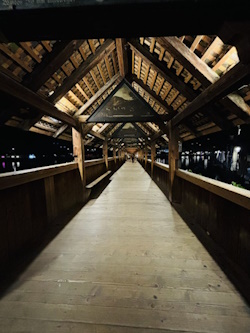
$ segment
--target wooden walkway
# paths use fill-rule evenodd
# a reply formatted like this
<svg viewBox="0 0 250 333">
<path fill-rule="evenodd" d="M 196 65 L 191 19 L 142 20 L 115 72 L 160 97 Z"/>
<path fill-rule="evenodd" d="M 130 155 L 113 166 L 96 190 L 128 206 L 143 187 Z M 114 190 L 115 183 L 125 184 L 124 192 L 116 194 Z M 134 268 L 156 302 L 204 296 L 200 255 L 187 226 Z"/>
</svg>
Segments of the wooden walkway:
<svg viewBox="0 0 250 333">
<path fill-rule="evenodd" d="M 111 182 L 98 199 L 90 201 L 51 242 L 30 265 L 0 300 L 0 332 L 9 333 L 13 332 L 58 333 L 132 333 L 201 332 L 250 333 L 250 309 L 218 266 L 175 211 L 162 193 L 138 163 L 127 162 L 113 177 Z"/>
</svg>

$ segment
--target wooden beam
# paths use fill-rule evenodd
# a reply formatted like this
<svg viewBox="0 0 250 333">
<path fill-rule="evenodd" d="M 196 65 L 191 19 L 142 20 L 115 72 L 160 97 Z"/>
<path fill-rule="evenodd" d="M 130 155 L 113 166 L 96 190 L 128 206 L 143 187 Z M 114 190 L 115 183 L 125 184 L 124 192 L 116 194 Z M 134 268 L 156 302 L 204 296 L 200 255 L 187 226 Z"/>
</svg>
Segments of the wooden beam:
<svg viewBox="0 0 250 333">
<path fill-rule="evenodd" d="M 211 83 L 213 83 L 220 77 L 209 67 L 184 44 L 176 37 L 158 37 L 157 42 L 163 47 L 181 64 L 195 77 L 205 86 L 207 86 Z"/>
<path fill-rule="evenodd" d="M 51 52 L 52 50 L 51 45 L 50 47 L 49 41 L 41 41 L 42 44 L 48 52 Z"/>
<path fill-rule="evenodd" d="M 129 40 L 129 44 L 132 50 L 138 54 L 146 63 L 150 65 L 151 68 L 159 74 L 167 81 L 172 85 L 178 89 L 178 91 L 190 101 L 194 99 L 197 95 L 197 94 L 194 90 L 184 83 L 184 81 L 177 76 L 152 54 L 141 45 L 140 43 L 133 39 Z M 180 41 L 179 42 L 183 45 Z"/>
<path fill-rule="evenodd" d="M 137 78 L 140 79 L 140 75 L 141 69 L 142 60 L 143 59 L 139 58 L 137 72 Z"/>
<path fill-rule="evenodd" d="M 151 142 L 151 177 L 153 180 L 154 166 L 156 154 L 156 147 L 155 142 Z"/>
<path fill-rule="evenodd" d="M 85 157 L 84 144 L 83 139 L 80 132 L 73 128 L 72 131 L 72 136 L 73 152 L 75 161 L 78 163 L 78 167 L 80 174 L 83 187 L 83 190 L 85 190 L 86 182 L 85 162 Z"/>
<path fill-rule="evenodd" d="M 109 59 L 108 57 L 105 57 L 105 63 L 110 80 L 112 77 L 112 71 L 110 66 Z"/>
<path fill-rule="evenodd" d="M 26 42 L 20 42 L 21 47 L 33 58 L 36 62 L 41 63 L 42 60 L 41 59 L 35 52 L 33 48 Z"/>
<path fill-rule="evenodd" d="M 94 95 L 95 93 L 95 92 L 92 87 L 87 78 L 88 77 L 83 77 L 83 80 L 86 85 L 88 88 L 91 94 Z"/>
<path fill-rule="evenodd" d="M 125 77 L 128 72 L 128 59 L 127 52 L 125 49 L 126 40 L 123 38 L 116 38 L 116 48 L 117 52 L 118 60 L 120 75 L 123 77 Z"/>
<path fill-rule="evenodd" d="M 35 93 L 9 77 L 2 73 L 0 73 L 0 90 L 14 98 L 27 104 L 36 109 L 42 113 L 50 116 L 62 121 L 67 124 L 71 126 L 76 127 L 76 121 L 73 117 L 66 113 L 59 110 L 53 105 L 49 102 L 45 100 L 39 95 Z"/>
<path fill-rule="evenodd" d="M 11 51 L 5 44 L 0 44 L 0 50 L 2 51 L 13 60 L 16 64 L 20 66 L 28 72 L 30 73 L 32 72 L 32 68 L 30 67 L 28 63 L 27 63 L 12 52 Z"/>
<path fill-rule="evenodd" d="M 156 70 L 153 75 L 153 78 L 151 79 L 150 88 L 152 91 L 158 74 Z"/>
<path fill-rule="evenodd" d="M 160 37 L 156 39 L 160 45 L 169 51 L 176 59 L 179 62 L 195 77 L 201 82 L 204 87 L 207 87 L 218 80 L 219 78 L 218 74 L 215 72 L 204 62 L 186 47 L 178 38 L 174 37 Z M 247 108 L 247 104 L 242 102 L 240 104 L 236 104 L 231 100 L 226 97 L 220 103 L 224 105 L 227 104 L 231 111 L 239 116 L 244 117 L 241 119 L 245 120 L 246 116 L 245 112 Z"/>
<path fill-rule="evenodd" d="M 147 82 L 148 76 L 150 68 L 150 67 L 148 64 L 147 67 L 143 80 L 143 82 L 146 86 Z"/>
<path fill-rule="evenodd" d="M 83 138 L 91 131 L 94 125 L 93 123 L 81 123 L 81 134 Z"/>
<path fill-rule="evenodd" d="M 108 169 L 108 143 L 107 138 L 106 138 L 103 143 L 103 157 L 105 162 L 106 168 L 107 171 Z"/>
<path fill-rule="evenodd" d="M 113 51 L 112 54 L 112 61 L 115 73 L 116 75 L 118 71 L 116 61 L 115 51 Z"/>
<path fill-rule="evenodd" d="M 245 121 L 246 123 L 250 123 L 250 108 L 248 105 L 240 95 L 232 93 L 227 96 L 227 98 L 222 99 L 221 102 L 222 105 L 227 108 L 235 114 L 241 119 Z"/>
<path fill-rule="evenodd" d="M 61 126 L 53 135 L 54 138 L 56 138 L 60 136 L 68 127 L 68 126 L 69 125 L 65 124 Z"/>
<path fill-rule="evenodd" d="M 153 142 L 160 138 L 163 134 L 164 135 L 163 131 L 159 130 L 161 131 L 159 131 L 151 136 L 150 138 L 151 142 Z"/>
<path fill-rule="evenodd" d="M 75 41 L 75 40 L 70 42 L 66 41 L 61 41 L 57 42 L 53 48 L 52 52 L 49 53 L 45 56 L 40 65 L 36 66 L 32 73 L 23 80 L 23 84 L 27 87 L 34 91 L 38 91 L 45 82 L 65 63 L 73 52 L 78 49 L 83 42 L 83 40 Z"/>
<path fill-rule="evenodd" d="M 106 139 L 104 135 L 100 134 L 100 133 L 93 130 L 90 130 L 89 133 L 90 134 L 103 141 Z"/>
<path fill-rule="evenodd" d="M 121 79 L 120 75 L 118 74 L 116 74 L 116 75 L 112 77 L 112 79 L 105 84 L 102 88 L 97 91 L 97 93 L 90 98 L 75 114 L 75 116 L 79 116 L 85 111 L 98 99 L 116 82 L 119 78 Z"/>
<path fill-rule="evenodd" d="M 169 152 L 168 156 L 169 164 L 169 199 L 170 203 L 171 203 L 175 202 L 174 191 L 176 172 L 178 169 L 179 153 L 178 148 L 178 132 L 177 128 L 172 126 L 172 121 L 170 121 L 169 124 Z"/>
<path fill-rule="evenodd" d="M 90 98 L 88 96 L 78 83 L 77 82 L 76 87 L 81 94 L 85 97 L 85 99 L 89 100 Z"/>
<path fill-rule="evenodd" d="M 242 84 L 242 80 L 244 80 L 249 74 L 250 67 L 240 63 L 239 62 L 236 66 L 224 75 L 217 81 L 212 85 L 211 85 L 206 89 L 192 102 L 180 113 L 175 116 L 172 120 L 173 126 L 176 126 L 187 118 L 191 116 L 200 109 L 224 97 L 232 91 L 236 90 Z M 250 116 L 250 110 L 249 113 Z"/>
<path fill-rule="evenodd" d="M 192 44 L 190 48 L 191 51 L 194 52 L 200 42 L 203 37 L 203 35 L 197 35 Z"/>
<path fill-rule="evenodd" d="M 81 107 L 83 104 L 83 102 L 78 98 L 76 94 L 74 94 L 72 90 L 70 90 L 67 95 L 68 97 L 69 99 L 69 97 L 73 99 L 74 102 L 74 100 L 79 104 L 80 104 Z M 75 107 L 72 102 L 71 104 Z"/>
<path fill-rule="evenodd" d="M 233 54 L 237 52 L 236 48 L 235 47 L 231 47 L 229 51 L 219 60 L 213 68 L 214 72 L 215 71 L 229 59 Z"/>
<path fill-rule="evenodd" d="M 77 83 L 99 63 L 103 58 L 107 56 L 114 50 L 115 46 L 115 45 L 114 41 L 108 39 L 104 43 L 104 44 L 99 47 L 95 54 L 88 57 L 85 62 L 84 62 L 72 73 L 70 77 L 66 78 L 62 86 L 58 87 L 54 94 L 49 98 L 50 100 L 51 101 L 55 103 L 59 100 Z"/>
<path fill-rule="evenodd" d="M 209 57 L 210 54 L 217 48 L 219 44 L 222 44 L 222 42 L 220 38 L 218 37 L 217 36 L 209 46 L 201 58 L 201 60 L 205 61 L 207 57 Z"/>
<path fill-rule="evenodd" d="M 148 158 L 148 140 L 145 140 L 144 155 L 145 153 L 145 163 L 144 167 L 146 170 Z"/>
</svg>

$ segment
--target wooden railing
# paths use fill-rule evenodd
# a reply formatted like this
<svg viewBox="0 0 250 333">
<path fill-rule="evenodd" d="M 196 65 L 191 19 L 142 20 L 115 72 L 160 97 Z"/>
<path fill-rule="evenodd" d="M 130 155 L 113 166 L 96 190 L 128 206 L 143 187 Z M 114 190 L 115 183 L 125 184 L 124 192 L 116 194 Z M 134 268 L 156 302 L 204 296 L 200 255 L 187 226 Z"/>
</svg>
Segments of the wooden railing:
<svg viewBox="0 0 250 333">
<path fill-rule="evenodd" d="M 16 253 L 22 250 L 29 249 L 42 240 L 45 232 L 53 223 L 57 218 L 64 215 L 66 211 L 78 205 L 82 205 L 88 198 L 88 192 L 84 189 L 77 162 L 67 163 L 2 174 L 0 176 L 0 263 L 4 263 L 14 257 Z M 107 171 L 104 159 L 85 161 L 86 182 L 89 183 Z M 108 158 L 108 167 L 113 174 L 123 163 L 123 161 L 116 160 L 116 164 L 113 158 Z"/>
<path fill-rule="evenodd" d="M 173 205 L 178 211 L 184 219 L 190 218 L 192 225 L 196 226 L 203 236 L 206 244 L 206 238 L 221 250 L 224 254 L 222 256 L 236 276 L 241 279 L 244 274 L 249 277 L 248 284 L 250 280 L 250 191 L 236 187 L 232 185 L 179 169 L 175 174 L 175 179 L 173 187 L 174 199 Z M 165 194 L 168 198 L 169 192 L 169 166 L 155 161 L 154 165 L 152 178 Z M 144 160 L 140 163 L 145 167 Z M 148 163 L 146 169 L 148 172 L 149 168 Z M 241 272 L 238 276 L 236 272 Z M 249 293 L 246 297 L 250 297 Z"/>
</svg>

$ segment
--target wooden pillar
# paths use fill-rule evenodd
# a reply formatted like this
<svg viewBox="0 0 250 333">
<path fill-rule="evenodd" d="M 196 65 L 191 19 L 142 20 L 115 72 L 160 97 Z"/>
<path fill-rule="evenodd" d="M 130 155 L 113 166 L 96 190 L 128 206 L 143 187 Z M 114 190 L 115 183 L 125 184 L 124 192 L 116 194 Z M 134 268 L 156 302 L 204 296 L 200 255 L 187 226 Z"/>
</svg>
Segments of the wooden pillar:
<svg viewBox="0 0 250 333">
<path fill-rule="evenodd" d="M 113 148 L 113 156 L 115 164 L 117 163 L 116 156 L 116 149 L 114 145 Z"/>
<path fill-rule="evenodd" d="M 156 155 L 156 149 L 155 142 L 151 142 L 151 178 L 153 179 L 154 164 Z"/>
<path fill-rule="evenodd" d="M 175 173 L 178 168 L 179 155 L 178 146 L 178 132 L 177 127 L 173 128 L 170 120 L 169 125 L 169 153 L 168 157 L 169 163 L 169 200 L 171 203 L 175 201 L 174 194 L 175 174 Z"/>
<path fill-rule="evenodd" d="M 81 133 L 76 130 L 77 129 L 72 128 L 72 135 L 73 147 L 73 151 L 74 157 L 76 162 L 78 162 L 78 166 L 81 178 L 84 188 L 85 190 L 86 182 L 85 164 L 85 160 L 84 143 L 81 134 Z"/>
<path fill-rule="evenodd" d="M 107 171 L 108 169 L 108 143 L 106 138 L 103 142 L 103 157 L 105 162 L 106 168 Z"/>
<path fill-rule="evenodd" d="M 148 157 L 148 153 L 147 140 L 145 143 L 144 155 L 145 153 L 145 170 L 147 166 L 147 159 L 148 161 L 147 155 Z"/>
</svg>

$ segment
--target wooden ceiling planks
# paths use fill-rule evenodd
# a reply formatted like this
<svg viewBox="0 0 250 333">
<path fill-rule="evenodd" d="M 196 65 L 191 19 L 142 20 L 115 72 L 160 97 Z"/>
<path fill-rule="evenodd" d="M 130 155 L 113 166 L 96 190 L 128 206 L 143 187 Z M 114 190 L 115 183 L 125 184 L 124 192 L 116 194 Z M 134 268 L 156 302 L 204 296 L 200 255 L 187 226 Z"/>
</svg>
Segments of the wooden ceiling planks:
<svg viewBox="0 0 250 333">
<path fill-rule="evenodd" d="M 72 51 L 67 54 L 65 50 L 58 51 L 58 57 L 61 57 L 61 65 L 55 70 L 46 70 L 46 58 L 50 57 L 52 59 L 58 45 L 56 41 L 45 41 L 36 43 L 30 42 L 21 43 L 16 57 L 25 52 L 26 63 L 31 67 L 31 73 L 1 50 L 0 57 L 1 71 L 7 73 L 28 85 L 36 75 L 40 86 L 43 80 L 37 75 L 39 66 L 44 66 L 47 78 L 39 89 L 39 93 L 45 98 L 55 91 L 49 98 L 50 102 L 55 102 L 64 96 L 65 111 L 74 114 L 76 118 L 82 113 L 91 114 L 105 99 L 113 89 L 118 78 L 126 76 L 143 98 L 160 114 L 170 118 L 177 114 L 180 116 L 190 104 L 204 89 L 217 80 L 219 76 L 215 72 L 222 75 L 237 63 L 237 53 L 235 48 L 225 45 L 215 36 L 197 36 L 191 37 L 186 35 L 182 42 L 178 39 L 179 43 L 189 45 L 189 50 L 193 57 L 186 53 L 180 58 L 179 45 L 174 37 L 144 37 L 127 40 L 119 38 L 114 40 L 95 39 L 68 42 L 68 48 L 72 47 Z M 188 138 L 195 136 L 203 135 L 205 123 L 208 123 L 208 116 L 212 120 L 207 130 L 222 129 L 224 116 L 217 107 L 218 115 L 214 115 L 213 109 L 207 109 L 207 116 L 203 111 L 200 118 L 192 117 L 181 127 L 183 137 Z M 248 94 L 244 94 L 240 99 L 234 95 L 219 109 L 226 106 L 245 119 L 249 109 L 247 109 Z M 64 137 L 68 126 L 55 124 L 53 131 L 55 137 Z M 44 118 L 36 127 L 51 133 L 53 124 L 47 125 Z M 128 66 L 129 62 L 127 49 L 127 45 L 132 49 L 130 62 L 133 67 Z M 228 118 L 224 129 L 232 124 Z M 107 48 L 100 57 L 100 49 Z M 239 107 L 243 108 L 245 116 L 239 111 Z M 87 69 L 83 70 L 83 65 L 88 63 Z M 21 120 L 17 116 L 12 122 Z M 134 76 L 126 75 L 130 71 Z M 1 61 L 1 56 L 8 60 Z M 234 118 L 235 123 L 241 120 Z M 110 85 L 115 76 L 116 80 Z M 63 52 L 65 57 L 62 63 Z M 74 47 L 73 42 L 78 44 Z M 110 84 L 107 89 L 106 83 Z M 31 121 L 30 126 L 34 126 Z"/>
</svg>

